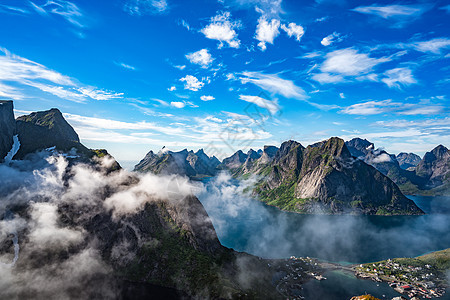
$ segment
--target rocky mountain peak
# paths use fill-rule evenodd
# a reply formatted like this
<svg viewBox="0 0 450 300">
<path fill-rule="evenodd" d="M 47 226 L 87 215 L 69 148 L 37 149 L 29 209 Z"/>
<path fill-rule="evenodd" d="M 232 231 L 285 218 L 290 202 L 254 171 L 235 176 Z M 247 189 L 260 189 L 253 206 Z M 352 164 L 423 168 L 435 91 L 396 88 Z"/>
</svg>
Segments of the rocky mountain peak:
<svg viewBox="0 0 450 300">
<path fill-rule="evenodd" d="M 80 153 L 86 153 L 90 151 L 81 144 L 78 135 L 70 124 L 66 121 L 61 112 L 58 109 L 54 108 L 46 111 L 34 112 L 28 115 L 18 117 L 16 121 L 17 131 L 21 145 L 21 146 L 15 157 L 16 158 L 23 158 L 26 154 L 52 147 L 62 151 L 68 151 L 73 148 L 77 149 Z"/>
<path fill-rule="evenodd" d="M 445 146 L 441 145 L 436 146 L 431 152 L 437 159 L 443 159 L 446 154 L 449 150 Z"/>
<path fill-rule="evenodd" d="M 354 138 L 351 140 L 346 142 L 346 144 L 350 152 L 353 156 L 358 157 L 364 156 L 375 149 L 375 148 L 374 144 L 369 141 L 365 139 L 358 138 Z"/>
<path fill-rule="evenodd" d="M 16 133 L 16 125 L 14 117 L 13 108 L 13 102 L 5 100 L 0 100 L 0 162 L 2 162 L 4 158 L 8 153 L 11 149 L 13 145 L 13 137 Z"/>
</svg>

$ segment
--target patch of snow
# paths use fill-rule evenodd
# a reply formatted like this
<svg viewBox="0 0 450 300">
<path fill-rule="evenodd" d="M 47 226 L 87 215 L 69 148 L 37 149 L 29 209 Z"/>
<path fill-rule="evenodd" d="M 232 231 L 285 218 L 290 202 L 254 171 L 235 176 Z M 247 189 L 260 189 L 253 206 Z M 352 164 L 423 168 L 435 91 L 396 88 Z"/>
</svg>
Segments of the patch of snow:
<svg viewBox="0 0 450 300">
<path fill-rule="evenodd" d="M 18 136 L 19 135 L 14 135 L 13 138 L 13 145 L 11 149 L 5 157 L 4 159 L 5 163 L 10 163 L 13 158 L 19 150 L 20 148 L 20 142 Z"/>
</svg>

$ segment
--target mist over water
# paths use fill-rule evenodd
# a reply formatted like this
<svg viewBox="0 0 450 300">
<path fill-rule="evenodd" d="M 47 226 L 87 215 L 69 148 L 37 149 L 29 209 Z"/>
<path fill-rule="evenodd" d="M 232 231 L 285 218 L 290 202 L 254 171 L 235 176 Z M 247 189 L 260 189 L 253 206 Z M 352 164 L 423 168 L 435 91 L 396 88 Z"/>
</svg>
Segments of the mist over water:
<svg viewBox="0 0 450 300">
<path fill-rule="evenodd" d="M 450 247 L 450 197 L 411 197 L 427 214 L 423 216 L 363 216 L 341 215 L 305 215 L 281 211 L 277 208 L 268 206 L 252 198 L 245 192 L 252 182 L 240 182 L 225 174 L 221 174 L 217 177 L 204 181 L 205 187 L 198 196 L 211 218 L 223 245 L 241 251 L 264 257 L 277 258 L 286 258 L 292 255 L 316 257 L 320 259 L 337 262 L 359 263 L 377 261 L 394 257 L 414 257 L 425 253 Z"/>
</svg>

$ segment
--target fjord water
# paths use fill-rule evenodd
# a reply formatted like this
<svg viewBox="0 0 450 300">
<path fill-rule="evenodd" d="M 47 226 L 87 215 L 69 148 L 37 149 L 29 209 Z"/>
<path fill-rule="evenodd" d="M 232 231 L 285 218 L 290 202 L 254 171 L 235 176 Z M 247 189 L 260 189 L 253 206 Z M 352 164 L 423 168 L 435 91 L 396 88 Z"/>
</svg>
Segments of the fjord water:
<svg viewBox="0 0 450 300">
<path fill-rule="evenodd" d="M 221 242 L 224 246 L 263 257 L 274 258 L 286 258 L 292 256 L 306 256 L 315 257 L 323 260 L 348 264 L 356 264 L 377 261 L 397 257 L 414 257 L 430 252 L 450 248 L 450 197 L 431 197 L 409 196 L 427 214 L 420 216 L 366 216 L 344 215 L 308 215 L 286 212 L 264 204 L 248 196 L 243 192 L 247 186 L 230 178 L 205 180 L 205 191 L 199 194 L 199 198 L 211 218 Z M 325 293 L 327 299 L 345 299 L 365 292 L 388 297 L 399 295 L 385 284 L 356 279 L 353 275 L 335 271 L 327 273 L 328 281 L 312 281 L 304 286 L 304 293 L 312 298 L 312 293 Z"/>
</svg>

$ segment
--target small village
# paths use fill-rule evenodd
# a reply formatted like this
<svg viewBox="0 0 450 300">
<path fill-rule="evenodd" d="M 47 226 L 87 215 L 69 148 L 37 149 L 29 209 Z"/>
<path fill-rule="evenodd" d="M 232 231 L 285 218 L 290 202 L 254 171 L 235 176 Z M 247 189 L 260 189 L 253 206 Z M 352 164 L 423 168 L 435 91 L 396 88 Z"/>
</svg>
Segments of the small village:
<svg viewBox="0 0 450 300">
<path fill-rule="evenodd" d="M 411 298 L 422 298 L 429 299 L 442 297 L 445 293 L 445 275 L 431 265 L 427 264 L 420 265 L 414 264 L 408 264 L 402 263 L 396 260 L 389 259 L 382 262 L 366 264 L 362 264 L 354 268 L 356 276 L 363 279 L 368 279 L 380 282 L 386 282 L 396 291 Z"/>
<path fill-rule="evenodd" d="M 275 281 L 277 291 L 288 299 L 304 299 L 300 294 L 302 287 L 301 285 L 312 279 L 319 280 L 325 280 L 326 278 L 322 275 L 324 271 L 320 263 L 317 259 L 306 257 L 298 257 L 292 256 L 288 259 L 284 260 L 283 264 L 269 264 L 269 267 L 275 268 L 279 276 Z"/>
</svg>

